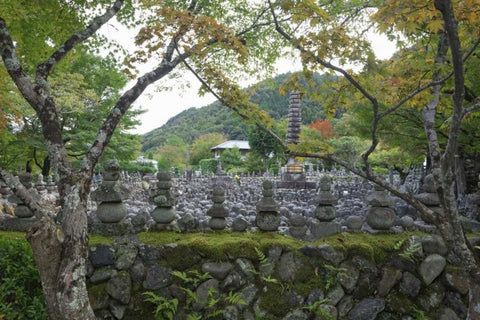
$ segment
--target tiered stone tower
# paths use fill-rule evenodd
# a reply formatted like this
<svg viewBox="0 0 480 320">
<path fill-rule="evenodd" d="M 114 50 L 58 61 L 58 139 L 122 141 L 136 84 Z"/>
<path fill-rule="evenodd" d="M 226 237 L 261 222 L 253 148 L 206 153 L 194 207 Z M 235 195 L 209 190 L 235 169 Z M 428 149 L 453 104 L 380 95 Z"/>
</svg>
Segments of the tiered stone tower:
<svg viewBox="0 0 480 320">
<path fill-rule="evenodd" d="M 256 220 L 256 224 L 261 231 L 276 231 L 280 224 L 280 219 L 278 213 L 279 209 L 278 205 L 273 198 L 274 193 L 273 188 L 273 183 L 269 180 L 265 180 L 262 185 L 263 188 L 262 193 L 263 197 L 256 205 L 257 216 Z"/>
<path fill-rule="evenodd" d="M 303 170 L 303 166 L 296 161 L 292 156 L 288 161 L 288 162 L 281 177 L 281 181 L 277 182 L 277 188 L 294 189 L 312 189 L 316 187 L 314 182 L 306 182 L 306 176 Z M 301 130 L 301 100 L 299 92 L 290 92 L 289 104 L 288 123 L 286 142 L 288 144 L 297 144 L 299 141 L 299 137 Z"/>
<path fill-rule="evenodd" d="M 335 206 L 338 202 L 338 200 L 331 191 L 331 180 L 329 176 L 323 175 L 320 180 L 320 188 L 316 203 L 317 207 L 314 212 L 314 217 L 310 225 L 310 229 L 312 236 L 316 239 L 332 235 L 340 232 L 340 225 L 334 221 L 336 214 Z"/>
<path fill-rule="evenodd" d="M 175 203 L 175 199 L 171 191 L 172 183 L 170 173 L 167 171 L 161 171 L 157 173 L 157 189 L 152 192 L 150 199 L 157 207 L 152 211 L 151 216 L 156 223 L 155 228 L 158 230 L 164 230 L 169 228 L 170 224 L 175 218 L 176 213 L 173 207 Z"/>
<path fill-rule="evenodd" d="M 212 207 L 207 211 L 207 215 L 211 217 L 209 221 L 209 227 L 213 230 L 221 230 L 225 229 L 226 225 L 226 221 L 225 219 L 228 215 L 228 211 L 224 206 L 225 196 L 225 192 L 222 185 L 215 185 L 212 191 L 212 195 L 211 199 L 214 203 Z"/>
<path fill-rule="evenodd" d="M 369 226 L 374 229 L 379 230 L 387 230 L 391 228 L 394 224 L 396 219 L 396 213 L 393 207 L 395 203 L 392 197 L 391 197 L 385 189 L 378 185 L 375 185 L 373 191 L 368 195 L 367 195 L 366 199 L 370 207 L 367 212 L 366 221 Z"/>
<path fill-rule="evenodd" d="M 113 159 L 106 162 L 104 166 L 105 170 L 104 175 L 104 179 L 97 189 L 91 193 L 91 199 L 100 203 L 97 208 L 97 216 L 102 223 L 119 223 L 127 214 L 127 210 L 123 202 L 127 197 L 128 192 L 119 180 L 120 178 L 120 167 L 117 160 Z"/>
</svg>

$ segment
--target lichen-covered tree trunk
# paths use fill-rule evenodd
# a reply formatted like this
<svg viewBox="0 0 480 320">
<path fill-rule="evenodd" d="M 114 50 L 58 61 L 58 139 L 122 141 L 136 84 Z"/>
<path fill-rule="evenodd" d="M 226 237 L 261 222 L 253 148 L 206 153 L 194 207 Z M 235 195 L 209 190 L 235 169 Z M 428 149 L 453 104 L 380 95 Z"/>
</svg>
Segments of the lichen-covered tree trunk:
<svg viewBox="0 0 480 320">
<path fill-rule="evenodd" d="M 51 217 L 44 217 L 28 232 L 27 239 L 32 247 L 36 264 L 40 274 L 49 318 L 55 320 L 66 319 L 96 319 L 89 303 L 85 277 L 88 239 L 87 234 L 87 225 L 86 202 L 85 197 L 79 190 L 84 189 L 75 186 L 67 196 L 62 207 L 64 223 L 59 226 Z"/>
</svg>

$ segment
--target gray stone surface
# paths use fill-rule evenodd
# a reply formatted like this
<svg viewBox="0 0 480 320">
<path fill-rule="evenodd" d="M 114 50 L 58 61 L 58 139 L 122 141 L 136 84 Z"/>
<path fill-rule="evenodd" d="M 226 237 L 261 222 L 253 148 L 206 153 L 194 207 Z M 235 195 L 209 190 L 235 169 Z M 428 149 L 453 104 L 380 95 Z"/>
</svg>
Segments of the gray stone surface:
<svg viewBox="0 0 480 320">
<path fill-rule="evenodd" d="M 372 320 L 376 319 L 377 315 L 385 309 L 385 300 L 377 298 L 368 298 L 363 300 L 356 304 L 352 310 L 348 314 L 348 319 L 355 320 Z"/>
<path fill-rule="evenodd" d="M 148 268 L 146 273 L 146 277 L 143 283 L 143 287 L 148 290 L 156 290 L 168 286 L 170 277 L 169 274 L 169 270 L 161 266 L 153 266 Z"/>
<path fill-rule="evenodd" d="M 421 281 L 416 277 L 414 275 L 407 271 L 408 272 L 404 272 L 401 280 L 399 288 L 402 293 L 410 297 L 415 297 L 419 294 L 421 287 Z"/>
<path fill-rule="evenodd" d="M 91 248 L 89 252 L 89 258 L 91 262 L 94 267 L 99 267 L 113 265 L 114 263 L 114 255 L 115 253 L 112 247 L 111 247 L 107 245 L 101 244 L 99 245 Z"/>
<path fill-rule="evenodd" d="M 401 271 L 391 268 L 387 267 L 383 269 L 382 270 L 382 277 L 379 283 L 378 284 L 377 290 L 379 298 L 380 297 L 385 297 L 390 291 L 398 282 L 401 279 L 402 275 Z"/>
<path fill-rule="evenodd" d="M 97 284 L 108 281 L 118 273 L 117 270 L 116 270 L 111 267 L 104 267 L 95 270 L 89 279 L 90 283 L 95 284 Z"/>
<path fill-rule="evenodd" d="M 132 287 L 131 278 L 129 273 L 125 271 L 121 271 L 107 282 L 106 290 L 111 297 L 120 302 L 124 304 L 128 304 L 130 300 Z"/>
<path fill-rule="evenodd" d="M 223 263 L 207 262 L 202 265 L 202 272 L 204 273 L 208 272 L 212 277 L 218 280 L 224 280 L 225 278 L 233 268 L 233 265 L 230 263 Z"/>
<path fill-rule="evenodd" d="M 441 274 L 444 269 L 446 265 L 446 260 L 444 257 L 437 254 L 431 254 L 424 259 L 419 268 L 419 273 L 426 285 L 430 284 Z"/>
</svg>

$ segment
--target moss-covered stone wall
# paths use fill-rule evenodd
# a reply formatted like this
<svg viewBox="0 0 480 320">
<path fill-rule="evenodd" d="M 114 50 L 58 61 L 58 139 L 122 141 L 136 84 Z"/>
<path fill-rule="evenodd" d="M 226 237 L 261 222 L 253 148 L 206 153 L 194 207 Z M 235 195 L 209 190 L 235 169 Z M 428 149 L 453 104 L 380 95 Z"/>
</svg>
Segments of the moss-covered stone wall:
<svg viewBox="0 0 480 320">
<path fill-rule="evenodd" d="M 340 234 L 313 242 L 303 242 L 274 233 L 232 233 L 228 232 L 193 234 L 182 234 L 171 232 L 143 233 L 127 238 L 119 238 L 110 243 L 97 238 L 90 248 L 88 275 L 90 299 L 97 315 L 103 319 L 349 319 L 465 319 L 468 287 L 459 266 L 448 265 L 445 246 L 440 238 L 422 233 L 405 233 L 396 235 Z"/>
</svg>

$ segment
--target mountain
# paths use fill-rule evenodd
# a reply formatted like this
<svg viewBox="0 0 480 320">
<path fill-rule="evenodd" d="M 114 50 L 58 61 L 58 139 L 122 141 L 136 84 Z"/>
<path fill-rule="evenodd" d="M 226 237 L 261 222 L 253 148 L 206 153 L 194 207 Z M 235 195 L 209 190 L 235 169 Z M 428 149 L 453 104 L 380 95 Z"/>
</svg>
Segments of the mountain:
<svg viewBox="0 0 480 320">
<path fill-rule="evenodd" d="M 217 101 L 209 105 L 199 108 L 190 108 L 169 119 L 164 125 L 147 133 L 143 136 L 142 149 L 143 152 L 160 147 L 165 144 L 169 137 L 175 135 L 182 138 L 189 145 L 196 139 L 202 135 L 208 133 L 219 133 L 223 134 L 225 138 L 232 140 L 246 140 L 248 127 L 240 118 L 234 115 L 234 112 Z M 278 120 L 285 119 L 288 113 L 288 96 L 279 94 L 279 88 L 287 79 L 291 74 L 287 73 L 251 86 L 245 90 L 251 94 L 251 101 L 259 105 L 261 109 L 266 110 L 273 119 Z M 322 115 L 322 107 L 318 102 L 310 100 L 307 98 L 302 101 L 302 123 L 309 124 Z M 315 73 L 313 78 L 320 87 L 324 80 L 324 76 Z"/>
</svg>

